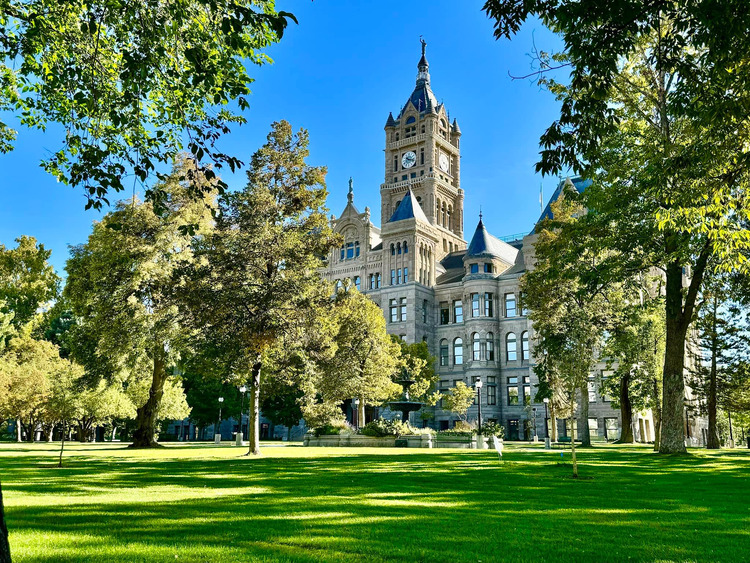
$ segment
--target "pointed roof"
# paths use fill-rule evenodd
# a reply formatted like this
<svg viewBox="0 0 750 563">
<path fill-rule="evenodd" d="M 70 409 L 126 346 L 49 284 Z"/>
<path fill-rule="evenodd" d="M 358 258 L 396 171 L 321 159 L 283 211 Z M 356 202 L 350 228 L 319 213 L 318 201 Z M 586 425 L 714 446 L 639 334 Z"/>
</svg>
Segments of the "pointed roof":
<svg viewBox="0 0 750 563">
<path fill-rule="evenodd" d="M 439 105 L 435 96 L 430 87 L 429 65 L 427 61 L 425 52 L 426 48 L 426 42 L 422 39 L 420 39 L 422 47 L 422 55 L 418 63 L 418 71 L 415 89 L 397 117 L 400 119 L 409 106 L 410 103 L 420 112 L 430 111 Z"/>
<path fill-rule="evenodd" d="M 510 264 L 514 264 L 518 253 L 518 249 L 496 238 L 489 233 L 483 223 L 481 216 L 478 225 L 466 251 L 465 258 L 485 256 L 490 257 L 496 257 Z"/>
<path fill-rule="evenodd" d="M 396 123 L 393 117 L 392 112 L 389 112 L 389 114 L 385 127 L 391 127 L 396 125 Z"/>
<path fill-rule="evenodd" d="M 408 219 L 417 219 L 425 223 L 429 223 L 429 222 L 423 211 L 421 206 L 414 196 L 410 189 L 407 192 L 392 215 L 388 222 L 393 222 Z"/>
<path fill-rule="evenodd" d="M 578 193 L 583 193 L 585 189 L 592 185 L 592 181 L 588 179 L 585 180 L 580 177 L 575 177 L 571 178 L 569 177 L 560 182 L 543 211 L 537 223 L 538 223 L 544 219 L 551 219 L 552 217 L 551 204 L 557 201 L 566 183 L 571 183 Z"/>
<path fill-rule="evenodd" d="M 452 126 L 452 128 L 455 133 L 460 135 L 461 133 L 459 126 L 457 122 L 457 119 L 454 118 Z"/>
</svg>

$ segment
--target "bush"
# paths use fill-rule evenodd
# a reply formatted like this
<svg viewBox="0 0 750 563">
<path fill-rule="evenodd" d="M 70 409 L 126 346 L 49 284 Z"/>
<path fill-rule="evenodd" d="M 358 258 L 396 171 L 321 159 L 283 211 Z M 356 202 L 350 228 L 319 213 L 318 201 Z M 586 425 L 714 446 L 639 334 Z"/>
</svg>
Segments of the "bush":
<svg viewBox="0 0 750 563">
<path fill-rule="evenodd" d="M 313 434 L 317 437 L 324 435 L 329 435 L 352 434 L 356 432 L 349 423 L 343 420 L 333 421 L 313 429 Z"/>
<path fill-rule="evenodd" d="M 501 439 L 503 439 L 505 430 L 503 426 L 500 425 L 495 422 L 487 422 L 482 425 L 480 429 L 480 433 L 484 436 L 496 436 Z"/>
<path fill-rule="evenodd" d="M 379 419 L 366 424 L 360 431 L 361 435 L 377 437 L 430 434 L 434 432 L 430 429 L 421 429 L 413 427 L 409 424 L 396 419 L 393 420 Z"/>
</svg>

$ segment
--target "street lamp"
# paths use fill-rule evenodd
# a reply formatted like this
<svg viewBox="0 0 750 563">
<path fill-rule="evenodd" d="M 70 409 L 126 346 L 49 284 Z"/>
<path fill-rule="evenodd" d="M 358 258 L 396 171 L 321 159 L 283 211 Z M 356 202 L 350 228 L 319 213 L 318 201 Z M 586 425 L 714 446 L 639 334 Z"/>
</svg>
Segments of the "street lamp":
<svg viewBox="0 0 750 563">
<path fill-rule="evenodd" d="M 537 408 L 533 406 L 532 410 L 533 416 L 534 437 L 534 442 L 538 442 L 538 437 L 536 423 L 536 418 Z"/>
<path fill-rule="evenodd" d="M 242 424 L 243 420 L 244 402 L 245 394 L 248 388 L 244 384 L 240 386 L 239 390 L 242 395 L 241 400 L 241 405 L 239 425 L 238 432 L 238 445 L 241 445 L 244 437 Z"/>
<path fill-rule="evenodd" d="M 545 409 L 545 449 L 550 449 L 551 447 L 549 433 L 549 424 L 548 409 L 549 397 L 544 397 L 543 401 Z"/>
<path fill-rule="evenodd" d="M 218 439 L 220 442 L 221 438 L 221 431 L 220 426 L 222 418 L 221 416 L 221 412 L 224 399 L 223 397 L 219 397 L 218 399 L 219 405 L 219 418 L 217 426 L 217 432 L 215 432 L 215 439 L 216 441 L 216 436 L 218 433 Z"/>
<path fill-rule="evenodd" d="M 481 434 L 482 419 L 481 404 L 481 393 L 482 383 L 481 378 L 477 377 L 475 385 L 477 392 L 478 416 L 478 429 Z"/>
<path fill-rule="evenodd" d="M 359 399 L 355 398 L 354 398 L 352 403 L 353 405 L 353 412 L 352 421 L 353 419 L 355 429 L 359 429 Z"/>
</svg>

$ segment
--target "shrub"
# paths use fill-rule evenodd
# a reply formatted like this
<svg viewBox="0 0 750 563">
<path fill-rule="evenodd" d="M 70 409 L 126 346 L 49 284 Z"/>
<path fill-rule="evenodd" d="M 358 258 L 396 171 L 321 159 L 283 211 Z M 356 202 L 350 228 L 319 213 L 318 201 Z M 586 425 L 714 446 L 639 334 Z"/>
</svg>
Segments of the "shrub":
<svg viewBox="0 0 750 563">
<path fill-rule="evenodd" d="M 423 429 L 415 428 L 408 424 L 396 419 L 393 420 L 379 419 L 366 424 L 360 431 L 361 435 L 379 437 L 393 436 L 430 434 L 434 431 L 430 429 Z"/>
<path fill-rule="evenodd" d="M 495 422 L 487 422 L 481 425 L 480 432 L 484 436 L 496 436 L 501 439 L 503 439 L 505 430 L 503 426 L 500 425 Z"/>
<path fill-rule="evenodd" d="M 355 433 L 354 429 L 345 420 L 340 420 L 338 421 L 333 421 L 313 429 L 313 434 L 317 437 L 324 435 L 330 435 L 351 434 Z"/>
</svg>

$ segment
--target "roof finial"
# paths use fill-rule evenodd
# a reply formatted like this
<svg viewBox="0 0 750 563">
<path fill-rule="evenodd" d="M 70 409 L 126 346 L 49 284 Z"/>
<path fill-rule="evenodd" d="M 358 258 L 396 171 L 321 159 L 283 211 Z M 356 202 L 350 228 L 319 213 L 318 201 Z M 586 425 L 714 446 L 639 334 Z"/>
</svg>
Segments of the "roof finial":
<svg viewBox="0 0 750 563">
<path fill-rule="evenodd" d="M 352 177 L 349 178 L 349 182 L 348 201 L 351 203 L 353 200 L 353 181 Z"/>
<path fill-rule="evenodd" d="M 426 46 L 426 41 L 424 40 L 422 35 L 420 35 L 420 40 L 421 44 L 422 54 L 423 58 L 425 56 Z"/>
<path fill-rule="evenodd" d="M 482 221 L 482 217 L 483 217 L 482 213 L 482 209 L 480 204 L 480 208 L 479 217 L 481 223 Z"/>
</svg>

